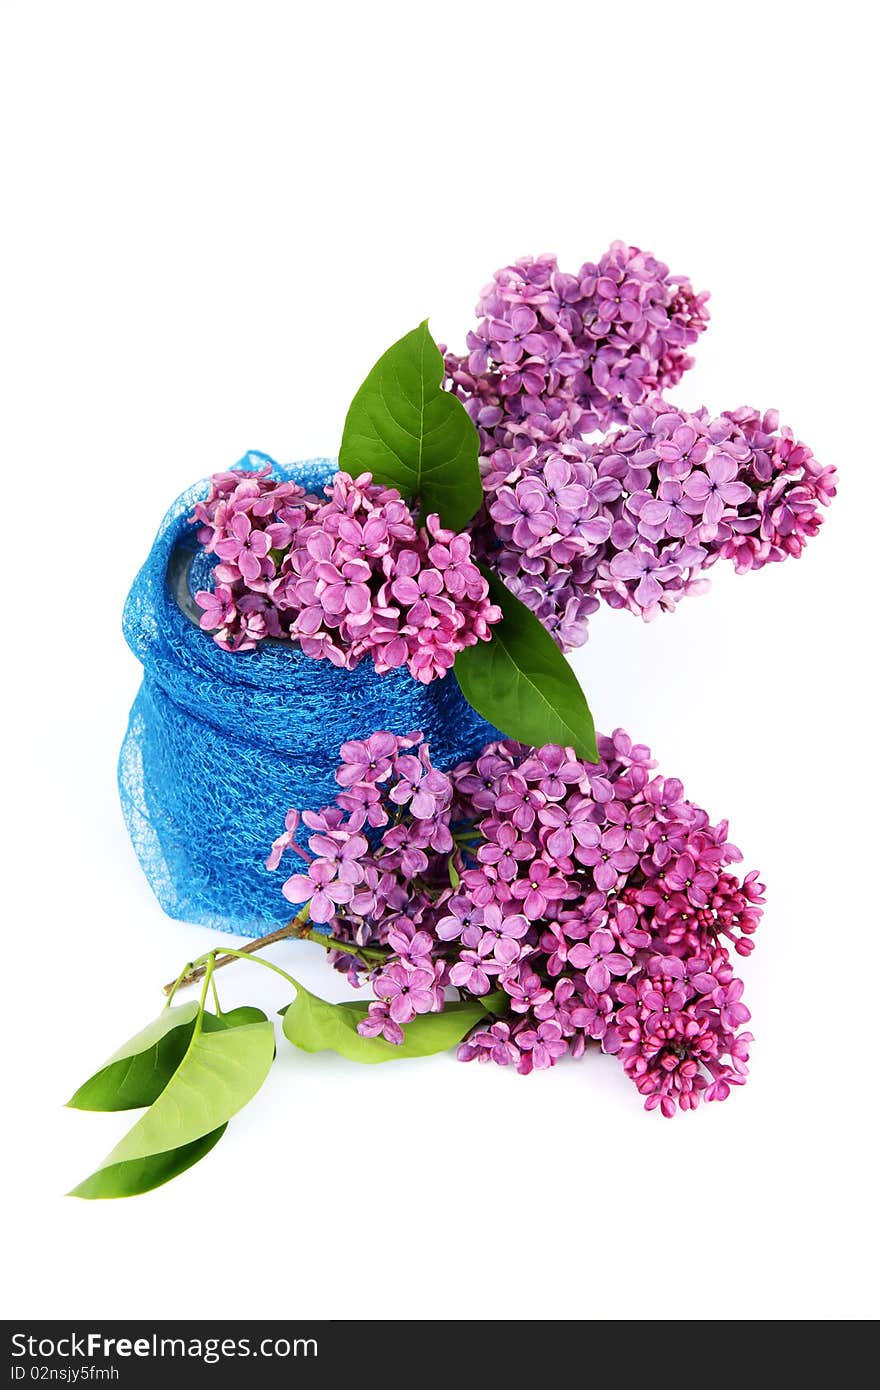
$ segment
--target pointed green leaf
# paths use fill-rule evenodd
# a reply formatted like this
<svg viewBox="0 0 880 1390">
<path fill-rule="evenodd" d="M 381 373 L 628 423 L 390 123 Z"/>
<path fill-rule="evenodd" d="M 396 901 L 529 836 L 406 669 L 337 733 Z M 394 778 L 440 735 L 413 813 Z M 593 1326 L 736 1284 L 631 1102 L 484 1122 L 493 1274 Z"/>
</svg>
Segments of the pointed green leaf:
<svg viewBox="0 0 880 1390">
<path fill-rule="evenodd" d="M 397 1046 L 380 1037 L 364 1038 L 357 1031 L 357 1024 L 367 1013 L 369 1004 L 359 1003 L 330 1004 L 298 985 L 296 998 L 284 1011 L 283 1031 L 290 1042 L 308 1052 L 331 1050 L 353 1061 L 368 1064 L 426 1056 L 447 1050 L 459 1043 L 480 1019 L 486 1018 L 486 1002 L 482 1000 L 466 1000 L 447 1004 L 442 1012 L 419 1015 L 403 1028 L 404 1042 Z"/>
<path fill-rule="evenodd" d="M 102 1166 L 157 1154 L 192 1142 L 224 1124 L 250 1100 L 265 1080 L 273 1059 L 274 1028 L 265 1021 L 219 1032 L 201 1032 L 193 1041 L 183 1061 L 160 1096 L 117 1146 Z"/>
<path fill-rule="evenodd" d="M 138 1195 L 162 1185 L 192 1166 L 212 1149 L 225 1132 L 225 1124 L 185 1146 L 147 1157 L 102 1167 L 72 1190 L 68 1195 L 88 1199 L 107 1199 Z"/>
<path fill-rule="evenodd" d="M 150 1106 L 162 1091 L 185 1054 L 190 1042 L 198 1013 L 198 1004 L 194 1001 L 183 1005 L 165 1009 L 152 1023 L 121 1047 L 100 1070 L 82 1085 L 67 1103 L 70 1107 L 94 1111 L 115 1111 Z"/>
<path fill-rule="evenodd" d="M 121 1047 L 98 1072 L 82 1085 L 67 1103 L 69 1107 L 93 1111 L 114 1111 L 147 1107 L 157 1099 L 186 1053 L 198 1014 L 198 1003 L 193 1001 L 186 1004 L 165 1009 L 155 1020 Z M 203 1029 L 213 1031 L 254 1022 L 266 1022 L 266 1014 L 253 1006 L 243 1006 L 217 1016 L 207 1012 L 203 1015 Z"/>
<path fill-rule="evenodd" d="M 264 1081 L 275 1055 L 274 1025 L 265 1021 L 230 1026 L 211 1015 L 206 1015 L 202 1030 L 194 1033 L 185 1054 L 161 1094 L 89 1179 L 76 1188 L 73 1195 L 92 1197 L 130 1195 L 161 1184 L 195 1162 L 219 1139 L 227 1121 L 251 1099 Z"/>
<path fill-rule="evenodd" d="M 370 470 L 375 480 L 396 487 L 404 497 L 420 499 L 422 517 L 437 511 L 444 526 L 461 531 L 482 503 L 482 491 L 478 463 L 479 441 L 477 431 L 460 400 L 442 387 L 445 364 L 425 322 L 390 347 L 377 362 L 357 392 L 347 414 L 339 456 L 339 468 L 353 476 Z"/>
<path fill-rule="evenodd" d="M 454 672 L 466 700 L 487 720 L 506 735 L 536 748 L 548 743 L 573 747 L 577 755 L 589 761 L 599 761 L 592 714 L 571 666 L 537 617 L 515 597 L 489 568 L 479 566 L 489 584 L 491 600 L 502 608 L 504 618 L 493 627 L 491 639 L 460 651 L 455 662 Z"/>
</svg>

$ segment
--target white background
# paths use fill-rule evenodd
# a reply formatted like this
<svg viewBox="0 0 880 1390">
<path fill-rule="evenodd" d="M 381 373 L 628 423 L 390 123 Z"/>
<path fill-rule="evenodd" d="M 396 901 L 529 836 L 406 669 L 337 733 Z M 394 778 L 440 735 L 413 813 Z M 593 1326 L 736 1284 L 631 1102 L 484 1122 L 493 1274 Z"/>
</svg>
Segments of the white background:
<svg viewBox="0 0 880 1390">
<path fill-rule="evenodd" d="M 6 829 L 4 977 L 3 1312 L 19 1317 L 244 1316 L 671 1318 L 865 1318 L 876 1314 L 876 624 L 866 596 L 876 585 L 876 221 L 870 205 L 874 76 L 866 4 L 426 4 L 24 3 L 0 4 L 2 391 Z M 435 336 L 461 346 L 478 291 L 494 269 L 519 255 L 555 249 L 565 269 L 597 257 L 615 236 L 645 246 L 712 292 L 712 322 L 675 400 L 687 406 L 771 406 L 841 474 L 841 494 L 806 557 L 741 579 L 717 566 L 712 592 L 649 626 L 605 609 L 576 662 L 601 728 L 626 726 L 731 832 L 770 889 L 758 951 L 743 967 L 756 1037 L 751 1082 L 728 1101 L 667 1122 L 646 1113 L 615 1061 L 596 1057 L 527 1078 L 442 1058 L 369 1069 L 283 1047 L 268 1084 L 208 1159 L 170 1186 L 131 1202 L 86 1203 L 62 1197 L 120 1138 L 127 1118 L 65 1111 L 64 1099 L 109 1052 L 159 1010 L 158 986 L 212 938 L 162 916 L 138 868 L 117 807 L 114 761 L 140 674 L 119 633 L 123 597 L 168 502 L 187 484 L 257 446 L 282 460 L 335 451 L 349 397 L 378 353 L 429 312 Z M 278 1006 L 286 997 L 266 971 L 225 971 L 224 997 Z M 279 953 L 317 989 L 344 991 L 308 944 Z"/>
</svg>

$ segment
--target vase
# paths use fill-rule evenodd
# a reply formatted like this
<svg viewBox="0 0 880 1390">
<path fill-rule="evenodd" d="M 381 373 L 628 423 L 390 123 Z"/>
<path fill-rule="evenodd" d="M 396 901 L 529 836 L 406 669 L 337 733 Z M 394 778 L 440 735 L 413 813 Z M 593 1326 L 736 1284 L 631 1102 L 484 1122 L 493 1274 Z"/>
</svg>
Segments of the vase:
<svg viewBox="0 0 880 1390">
<path fill-rule="evenodd" d="M 366 659 L 350 672 L 309 657 L 290 642 L 266 641 L 250 652 L 226 652 L 198 627 L 192 594 L 209 585 L 213 559 L 200 550 L 189 520 L 195 503 L 208 495 L 207 479 L 184 492 L 170 508 L 126 602 L 123 625 L 127 642 L 143 667 L 143 679 L 131 711 L 119 763 L 119 785 L 124 816 L 137 856 L 162 909 L 176 918 L 250 936 L 262 935 L 292 915 L 280 890 L 285 874 L 264 868 L 273 840 L 282 833 L 288 809 L 318 809 L 334 800 L 340 744 L 383 729 L 402 734 L 421 729 L 430 745 L 433 764 L 447 770 L 501 736 L 465 702 L 453 672 L 424 686 L 402 668 L 380 676 Z M 253 471 L 269 463 L 273 474 L 318 493 L 337 469 L 334 459 L 315 459 L 281 467 L 263 454 L 249 453 L 235 466 Z"/>
</svg>

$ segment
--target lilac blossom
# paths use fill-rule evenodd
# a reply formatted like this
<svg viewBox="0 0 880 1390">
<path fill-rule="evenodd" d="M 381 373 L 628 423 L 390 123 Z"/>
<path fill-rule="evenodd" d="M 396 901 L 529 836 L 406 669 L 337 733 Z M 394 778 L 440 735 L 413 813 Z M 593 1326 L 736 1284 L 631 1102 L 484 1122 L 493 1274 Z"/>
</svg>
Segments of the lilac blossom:
<svg viewBox="0 0 880 1390">
<path fill-rule="evenodd" d="M 649 750 L 618 730 L 599 739 L 599 763 L 583 763 L 570 748 L 529 749 L 504 740 L 447 773 L 435 768 L 421 734 L 380 733 L 343 745 L 335 805 L 290 814 L 268 860 L 273 868 L 289 849 L 308 861 L 283 884 L 284 895 L 331 929 L 333 962 L 355 984 L 370 983 L 374 997 L 357 1027 L 362 1035 L 400 1044 L 416 1016 L 442 1010 L 451 994 L 481 1002 L 486 1015 L 458 1048 L 461 1060 L 493 1061 L 527 1075 L 594 1048 L 617 1058 L 647 1106 L 667 1115 L 728 1096 L 747 1076 L 749 1014 L 731 956 L 751 953 L 764 895 L 754 870 L 740 877 L 731 871 L 741 853 L 728 839 L 726 822 L 711 823 L 707 813 L 686 799 L 680 781 L 658 775 Z"/>
<path fill-rule="evenodd" d="M 447 368 L 453 383 L 483 435 L 484 446 L 556 441 L 621 421 L 628 410 L 656 389 L 674 385 L 692 362 L 686 351 L 707 325 L 706 293 L 696 294 L 687 279 L 670 275 L 667 266 L 650 255 L 617 240 L 596 264 L 586 263 L 574 275 L 561 272 L 553 256 L 525 259 L 498 272 L 484 291 L 476 310 L 481 322 L 469 336 L 467 356 L 447 355 Z"/>
<path fill-rule="evenodd" d="M 501 619 L 500 609 L 489 601 L 488 585 L 473 559 L 471 537 L 444 529 L 433 514 L 419 527 L 409 507 L 394 489 L 374 484 L 369 473 L 355 479 L 339 472 L 319 499 L 289 481 L 277 481 L 266 467 L 255 472 L 240 470 L 214 475 L 207 498 L 196 505 L 192 518 L 202 545 L 218 558 L 212 591 L 201 591 L 195 598 L 202 610 L 201 624 L 224 649 L 250 650 L 267 638 L 296 642 L 307 655 L 350 669 L 369 656 L 380 674 L 403 665 L 424 684 L 446 674 L 461 649 L 490 638 L 492 625 Z"/>
<path fill-rule="evenodd" d="M 821 509 L 835 496 L 836 474 L 816 462 L 808 448 L 779 427 L 775 411 L 762 417 L 746 409 L 712 419 L 706 411 L 684 413 L 654 393 L 629 412 L 622 428 L 593 444 L 572 439 L 546 444 L 523 443 L 493 449 L 482 462 L 485 504 L 474 529 L 476 549 L 566 649 L 586 640 L 589 618 L 601 601 L 649 620 L 674 608 L 684 596 L 705 591 L 708 571 L 719 559 L 730 559 L 740 573 L 800 553 L 822 523 Z"/>
<path fill-rule="evenodd" d="M 586 263 L 574 274 L 561 272 L 554 257 L 526 258 L 498 272 L 476 306 L 479 320 L 463 357 L 447 353 L 448 383 L 465 404 L 480 433 L 485 503 L 474 524 L 475 549 L 567 650 L 586 641 L 590 616 L 602 601 L 650 620 L 708 586 L 704 573 L 720 558 L 731 560 L 739 573 L 801 553 L 835 492 L 836 478 L 769 412 L 763 416 L 747 407 L 711 419 L 705 410 L 691 414 L 666 403 L 663 395 L 692 363 L 687 351 L 707 325 L 707 298 L 649 254 L 616 241 L 598 263 Z M 606 433 L 600 442 L 583 442 L 596 429 Z"/>
</svg>

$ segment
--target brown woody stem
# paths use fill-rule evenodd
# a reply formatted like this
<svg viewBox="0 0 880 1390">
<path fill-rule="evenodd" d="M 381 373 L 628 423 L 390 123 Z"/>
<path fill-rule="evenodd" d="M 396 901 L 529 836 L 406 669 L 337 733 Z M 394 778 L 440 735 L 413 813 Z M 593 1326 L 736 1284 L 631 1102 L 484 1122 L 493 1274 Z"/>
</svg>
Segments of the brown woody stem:
<svg viewBox="0 0 880 1390">
<path fill-rule="evenodd" d="M 219 955 L 214 960 L 214 970 L 240 959 L 242 954 L 250 954 L 284 939 L 295 938 L 312 941 L 328 950 L 332 949 L 356 956 L 367 966 L 374 966 L 385 960 L 386 952 L 339 941 L 330 935 L 309 929 L 309 904 L 308 902 L 290 922 L 263 937 L 251 941 L 234 954 Z M 184 987 L 194 984 L 205 976 L 207 964 L 199 964 L 177 979 L 163 986 L 163 992 L 167 996 Z"/>
</svg>

